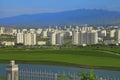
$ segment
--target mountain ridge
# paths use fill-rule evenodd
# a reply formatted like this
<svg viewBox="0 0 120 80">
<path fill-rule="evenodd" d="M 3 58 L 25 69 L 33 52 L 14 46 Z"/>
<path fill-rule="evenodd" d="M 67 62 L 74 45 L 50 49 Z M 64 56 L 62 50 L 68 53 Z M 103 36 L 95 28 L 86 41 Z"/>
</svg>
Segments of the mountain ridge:
<svg viewBox="0 0 120 80">
<path fill-rule="evenodd" d="M 78 25 L 83 24 L 98 25 L 109 25 L 120 24 L 120 12 L 114 11 L 103 10 L 93 9 L 80 9 L 76 10 L 66 11 L 61 12 L 49 13 L 28 14 L 17 16 L 5 18 L 0 19 L 0 24 L 4 24 L 11 25 L 20 24 L 23 25 L 21 24 L 25 25 L 23 24 L 29 25 L 27 24 L 31 25 L 29 24 L 47 25 Z"/>
</svg>

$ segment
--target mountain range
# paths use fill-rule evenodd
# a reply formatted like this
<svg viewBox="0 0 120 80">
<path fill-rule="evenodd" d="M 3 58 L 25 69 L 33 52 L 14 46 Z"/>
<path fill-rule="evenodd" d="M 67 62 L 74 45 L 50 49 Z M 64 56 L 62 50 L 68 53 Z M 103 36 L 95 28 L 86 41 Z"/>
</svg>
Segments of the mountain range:
<svg viewBox="0 0 120 80">
<path fill-rule="evenodd" d="M 39 25 L 79 25 L 83 24 L 98 25 L 113 25 L 120 24 L 120 12 L 114 11 L 103 10 L 91 9 L 80 9 L 76 10 L 66 11 L 61 12 L 51 13 L 46 13 L 32 14 L 22 15 L 11 17 L 4 18 L 0 19 L 0 25 L 16 25 L 33 26 L 33 28 L 36 24 L 36 26 Z"/>
</svg>

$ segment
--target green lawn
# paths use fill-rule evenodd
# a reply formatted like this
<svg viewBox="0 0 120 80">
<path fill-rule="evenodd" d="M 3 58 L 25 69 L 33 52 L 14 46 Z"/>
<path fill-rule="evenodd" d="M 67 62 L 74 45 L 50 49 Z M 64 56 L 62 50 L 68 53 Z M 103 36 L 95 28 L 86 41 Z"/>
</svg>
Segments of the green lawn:
<svg viewBox="0 0 120 80">
<path fill-rule="evenodd" d="M 106 68 L 119 69 L 120 71 L 120 56 L 112 54 L 106 52 L 102 52 L 98 51 L 98 48 L 94 47 L 90 47 L 82 48 L 83 47 L 79 48 L 79 47 L 77 48 L 60 49 L 59 50 L 51 49 L 25 49 L 21 48 L 23 49 L 9 48 L 0 48 L 0 62 L 8 62 L 10 60 L 17 60 L 15 61 L 20 62 L 35 63 L 46 64 L 63 65 L 77 66 L 92 67 L 97 67 Z M 115 48 L 108 47 L 104 48 L 101 47 L 101 49 L 99 46 L 99 50 L 103 50 L 102 49 L 111 51 L 112 49 L 112 51 L 117 50 L 119 53 L 120 49 L 119 47 Z"/>
<path fill-rule="evenodd" d="M 0 80 L 5 80 L 5 78 L 0 78 Z"/>
</svg>

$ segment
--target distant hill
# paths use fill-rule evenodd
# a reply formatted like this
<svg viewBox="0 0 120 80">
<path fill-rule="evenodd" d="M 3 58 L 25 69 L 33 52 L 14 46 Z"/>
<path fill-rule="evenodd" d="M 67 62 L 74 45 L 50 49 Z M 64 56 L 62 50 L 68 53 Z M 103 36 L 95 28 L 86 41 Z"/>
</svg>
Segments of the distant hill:
<svg viewBox="0 0 120 80">
<path fill-rule="evenodd" d="M 38 25 L 75 25 L 84 24 L 99 25 L 107 25 L 116 24 L 120 24 L 120 12 L 114 11 L 101 10 L 91 9 L 81 9 L 77 10 L 67 11 L 55 13 L 43 13 L 37 14 L 27 15 L 23 15 L 11 17 L 0 19 L 0 26 L 1 24 L 14 25 L 23 25 L 28 26 L 35 25 L 33 26 Z"/>
</svg>

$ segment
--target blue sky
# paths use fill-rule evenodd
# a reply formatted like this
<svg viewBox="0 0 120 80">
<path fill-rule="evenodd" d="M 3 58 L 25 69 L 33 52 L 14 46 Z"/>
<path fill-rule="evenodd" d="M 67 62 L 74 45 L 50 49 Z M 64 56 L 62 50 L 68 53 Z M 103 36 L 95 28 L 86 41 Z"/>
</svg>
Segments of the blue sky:
<svg viewBox="0 0 120 80">
<path fill-rule="evenodd" d="M 120 11 L 120 0 L 0 0 L 0 18 L 8 17 L 13 16 L 25 14 L 33 14 L 38 13 L 53 12 L 57 12 L 70 10 L 79 9 L 104 9 L 109 10 Z"/>
</svg>

